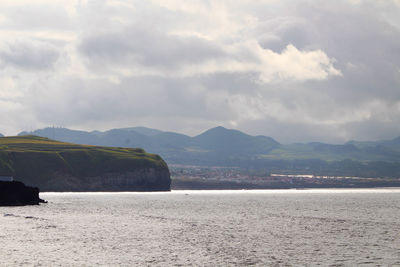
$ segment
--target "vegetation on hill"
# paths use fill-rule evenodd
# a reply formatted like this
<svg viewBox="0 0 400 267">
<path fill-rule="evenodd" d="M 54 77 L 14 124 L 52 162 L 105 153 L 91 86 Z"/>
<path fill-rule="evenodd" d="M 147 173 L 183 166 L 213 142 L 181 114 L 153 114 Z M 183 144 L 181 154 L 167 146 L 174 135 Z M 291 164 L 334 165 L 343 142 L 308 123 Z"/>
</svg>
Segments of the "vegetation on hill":
<svg viewBox="0 0 400 267">
<path fill-rule="evenodd" d="M 324 175 L 338 175 L 380 177 L 400 177 L 400 137 L 395 139 L 371 142 L 361 142 L 353 141 L 340 145 L 315 142 L 310 143 L 282 144 L 267 136 L 253 136 L 234 130 L 218 127 L 209 130 L 197 136 L 192 137 L 177 133 L 167 132 L 141 127 L 114 129 L 103 132 L 93 132 L 75 131 L 63 128 L 49 128 L 33 131 L 35 135 L 54 137 L 55 139 L 83 144 L 110 146 L 142 147 L 150 152 L 159 154 L 170 164 L 200 165 L 215 166 L 231 166 L 252 169 L 264 169 L 270 172 L 289 173 L 304 173 Z"/>
<path fill-rule="evenodd" d="M 106 147 L 85 145 L 79 145 L 51 140 L 47 138 L 35 136 L 20 136 L 18 137 L 0 137 L 0 175 L 7 175 L 31 185 L 48 188 L 52 183 L 57 189 L 57 179 L 63 179 L 67 177 L 78 182 L 75 188 L 79 189 L 78 184 L 85 180 L 85 186 L 90 186 L 90 177 L 101 177 L 107 174 L 116 173 L 120 174 L 137 172 L 140 170 L 143 177 L 138 177 L 142 180 L 149 178 L 154 187 L 155 191 L 157 188 L 157 181 L 151 177 L 145 172 L 150 169 L 156 172 L 164 172 L 168 177 L 160 177 L 165 180 L 159 188 L 169 189 L 168 181 L 169 177 L 168 167 L 159 155 L 146 153 L 143 149 L 137 148 Z M 129 190 L 135 190 L 134 186 L 141 186 L 133 182 L 128 181 L 132 186 Z M 148 181 L 142 181 L 143 188 L 137 188 L 144 191 Z M 118 185 L 114 183 L 113 189 L 117 189 Z M 107 187 L 98 189 L 108 190 Z"/>
</svg>

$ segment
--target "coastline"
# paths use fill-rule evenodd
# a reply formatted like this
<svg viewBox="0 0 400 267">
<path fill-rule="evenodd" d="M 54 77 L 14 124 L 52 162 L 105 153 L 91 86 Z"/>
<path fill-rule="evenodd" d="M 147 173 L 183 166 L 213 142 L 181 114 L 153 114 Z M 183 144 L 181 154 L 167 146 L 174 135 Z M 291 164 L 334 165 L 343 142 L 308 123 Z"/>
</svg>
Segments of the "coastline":
<svg viewBox="0 0 400 267">
<path fill-rule="evenodd" d="M 181 189 L 168 191 L 141 192 L 133 191 L 109 192 L 110 191 L 94 192 L 40 192 L 41 195 L 49 196 L 54 195 L 113 195 L 158 195 L 181 194 L 187 195 L 190 194 L 232 194 L 261 193 L 259 194 L 268 193 L 279 193 L 300 193 L 298 194 L 307 193 L 372 193 L 376 192 L 383 193 L 400 193 L 400 187 L 382 187 L 378 188 L 308 188 L 298 189 L 294 188 L 290 189 L 244 189 L 240 190 L 230 189 L 219 190 L 215 189 L 203 190 L 188 189 L 182 190 Z"/>
<path fill-rule="evenodd" d="M 172 177 L 171 188 L 173 190 L 235 190 L 274 189 L 290 189 L 339 188 L 337 189 L 346 188 L 393 188 L 400 187 L 400 179 L 387 179 L 383 178 L 373 179 L 368 178 L 348 179 L 314 179 L 316 180 L 302 178 L 280 179 L 268 179 L 270 178 L 256 180 L 234 179 L 227 180 L 225 179 L 205 179 L 200 177 L 182 178 Z"/>
</svg>

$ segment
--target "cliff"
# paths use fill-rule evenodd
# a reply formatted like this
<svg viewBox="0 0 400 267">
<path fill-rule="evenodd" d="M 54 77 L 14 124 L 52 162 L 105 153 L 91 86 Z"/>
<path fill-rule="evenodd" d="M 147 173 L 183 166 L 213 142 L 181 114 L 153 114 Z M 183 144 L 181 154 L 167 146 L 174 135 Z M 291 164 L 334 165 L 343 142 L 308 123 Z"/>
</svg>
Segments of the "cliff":
<svg viewBox="0 0 400 267">
<path fill-rule="evenodd" d="M 46 138 L 34 136 L 22 136 L 18 137 L 0 137 L 0 174 L 12 176 L 17 180 L 38 187 L 43 191 L 169 191 L 171 182 L 168 166 L 160 156 L 147 153 L 142 149 L 134 148 L 122 148 L 80 145 L 55 141 Z"/>
<path fill-rule="evenodd" d="M 14 181 L 8 182 L 4 181 L 0 181 L 0 206 L 9 206 L 32 205 L 37 205 L 40 203 L 45 203 L 45 201 L 39 198 L 39 188 L 26 186 L 21 182 Z"/>
</svg>

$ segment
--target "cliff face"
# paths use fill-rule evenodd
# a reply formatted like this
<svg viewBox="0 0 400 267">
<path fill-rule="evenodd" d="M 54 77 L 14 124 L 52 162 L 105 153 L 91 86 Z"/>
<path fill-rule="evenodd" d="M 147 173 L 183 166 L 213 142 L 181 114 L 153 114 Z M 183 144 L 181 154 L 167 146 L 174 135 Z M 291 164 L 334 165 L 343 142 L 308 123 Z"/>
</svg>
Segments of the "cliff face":
<svg viewBox="0 0 400 267">
<path fill-rule="evenodd" d="M 157 155 L 147 153 L 142 149 L 120 148 L 78 145 L 54 141 L 45 138 L 30 136 L 23 137 L 6 137 L 0 138 L 0 174 L 12 176 L 16 179 L 30 185 L 37 186 L 43 191 L 169 191 L 171 181 L 168 167 L 162 158 Z"/>
<path fill-rule="evenodd" d="M 42 191 L 71 191 L 75 192 L 84 191 L 88 192 L 93 191 L 169 191 L 171 184 L 170 174 L 168 168 L 162 169 L 147 168 L 145 169 L 140 169 L 133 171 L 105 173 L 100 175 L 92 176 L 78 177 L 68 173 L 62 173 L 58 172 L 53 174 L 51 179 L 50 179 L 45 183 L 40 185 Z"/>
</svg>

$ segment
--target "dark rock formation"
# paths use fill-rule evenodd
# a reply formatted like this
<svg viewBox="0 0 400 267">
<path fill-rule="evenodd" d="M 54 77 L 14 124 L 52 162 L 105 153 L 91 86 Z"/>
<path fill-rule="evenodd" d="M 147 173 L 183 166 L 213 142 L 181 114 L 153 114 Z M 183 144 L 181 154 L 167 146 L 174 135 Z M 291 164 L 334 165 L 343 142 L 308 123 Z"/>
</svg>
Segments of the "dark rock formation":
<svg viewBox="0 0 400 267">
<path fill-rule="evenodd" d="M 39 198 L 39 188 L 27 186 L 21 182 L 15 181 L 8 182 L 6 181 L 0 181 L 0 206 L 12 206 L 33 205 L 37 205 L 40 203 L 45 203 L 45 201 Z"/>
</svg>

